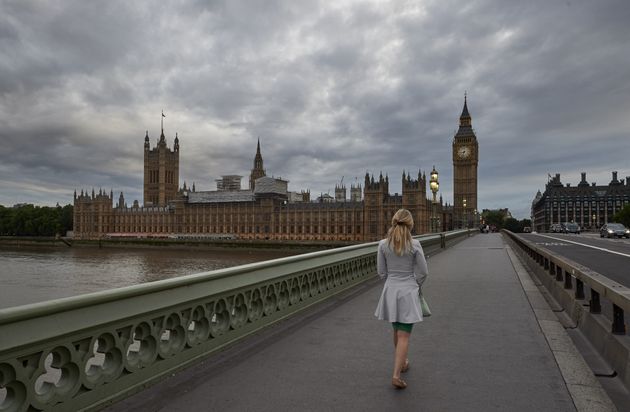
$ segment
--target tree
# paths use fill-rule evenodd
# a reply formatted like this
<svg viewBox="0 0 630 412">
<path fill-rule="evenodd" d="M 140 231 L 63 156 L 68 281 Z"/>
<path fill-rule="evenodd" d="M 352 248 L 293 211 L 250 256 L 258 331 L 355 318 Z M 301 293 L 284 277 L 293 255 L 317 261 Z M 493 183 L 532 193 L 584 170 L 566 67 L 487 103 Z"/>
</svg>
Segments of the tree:
<svg viewBox="0 0 630 412">
<path fill-rule="evenodd" d="M 630 227 L 630 204 L 628 204 L 613 216 L 612 220 L 615 222 L 623 224 L 627 227 Z"/>
<path fill-rule="evenodd" d="M 504 215 L 501 211 L 497 210 L 489 210 L 491 211 L 487 211 L 484 215 L 484 219 L 485 223 L 492 226 L 493 225 L 497 227 L 497 229 L 499 229 L 503 227 L 504 223 Z"/>
<path fill-rule="evenodd" d="M 17 236 L 55 236 L 56 234 L 65 235 L 66 231 L 72 230 L 73 220 L 73 205 L 50 207 L 41 207 L 30 205 L 22 205 L 9 208 L 0 205 L 0 235 Z"/>
<path fill-rule="evenodd" d="M 65 235 L 67 231 L 73 230 L 73 205 L 69 204 L 61 208 L 59 221 L 61 228 L 61 235 Z"/>
<path fill-rule="evenodd" d="M 11 223 L 12 219 L 12 209 L 7 208 L 1 205 L 0 206 L 0 235 L 10 235 L 12 227 Z"/>
<path fill-rule="evenodd" d="M 523 231 L 522 230 L 521 222 L 514 218 L 506 218 L 504 224 L 504 228 L 511 231 L 515 233 L 519 233 Z"/>
</svg>

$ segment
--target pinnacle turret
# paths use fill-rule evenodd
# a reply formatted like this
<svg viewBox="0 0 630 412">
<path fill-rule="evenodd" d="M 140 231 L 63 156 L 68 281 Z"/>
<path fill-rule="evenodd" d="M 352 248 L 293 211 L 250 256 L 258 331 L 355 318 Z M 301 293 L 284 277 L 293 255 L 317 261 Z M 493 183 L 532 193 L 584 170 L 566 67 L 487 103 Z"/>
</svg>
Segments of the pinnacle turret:
<svg viewBox="0 0 630 412">
<path fill-rule="evenodd" d="M 460 127 L 470 127 L 471 125 L 471 117 L 468 110 L 467 105 L 467 97 L 465 93 L 464 106 L 462 112 L 460 116 Z"/>
</svg>

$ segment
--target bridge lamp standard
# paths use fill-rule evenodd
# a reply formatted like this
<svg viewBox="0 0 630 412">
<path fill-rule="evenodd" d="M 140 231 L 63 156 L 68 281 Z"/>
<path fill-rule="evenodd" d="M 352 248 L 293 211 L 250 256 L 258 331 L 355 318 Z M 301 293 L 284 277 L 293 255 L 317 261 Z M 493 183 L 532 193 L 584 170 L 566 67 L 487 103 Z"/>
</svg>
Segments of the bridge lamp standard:
<svg viewBox="0 0 630 412">
<path fill-rule="evenodd" d="M 464 228 L 468 228 L 467 215 L 467 208 L 466 210 L 467 205 L 467 201 L 464 197 L 462 204 L 463 204 L 463 218 L 462 227 Z"/>
<path fill-rule="evenodd" d="M 433 169 L 430 174 L 430 189 L 433 195 L 432 203 L 431 218 L 431 232 L 435 233 L 439 231 L 439 220 L 437 216 L 437 200 L 436 196 L 439 189 L 438 173 L 433 165 Z"/>
</svg>

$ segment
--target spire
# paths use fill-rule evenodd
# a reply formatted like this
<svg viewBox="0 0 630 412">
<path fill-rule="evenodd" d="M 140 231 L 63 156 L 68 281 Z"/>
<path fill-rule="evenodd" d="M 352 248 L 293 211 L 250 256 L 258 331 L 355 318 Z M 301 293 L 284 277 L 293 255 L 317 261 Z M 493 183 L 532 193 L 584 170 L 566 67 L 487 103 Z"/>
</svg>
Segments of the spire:
<svg viewBox="0 0 630 412">
<path fill-rule="evenodd" d="M 260 145 L 260 139 L 258 136 L 257 143 L 257 148 L 256 153 L 253 164 L 253 168 L 250 174 L 250 190 L 255 191 L 255 181 L 260 178 L 266 176 L 266 174 L 263 165 L 263 159 L 261 154 Z"/>
<path fill-rule="evenodd" d="M 464 105 L 462 113 L 462 116 L 470 116 L 468 111 L 467 104 L 467 94 L 465 91 L 465 98 Z"/>
<path fill-rule="evenodd" d="M 467 93 L 465 92 L 464 106 L 462 112 L 460 116 L 460 126 L 470 126 L 471 124 L 471 117 L 468 110 L 467 105 Z"/>
<path fill-rule="evenodd" d="M 260 145 L 260 139 L 258 138 L 256 155 L 255 156 L 254 162 L 254 166 L 253 170 L 257 171 L 256 175 L 257 174 L 256 178 L 257 178 L 261 177 L 266 175 L 265 174 L 263 164 L 263 159 L 261 154 Z"/>
</svg>

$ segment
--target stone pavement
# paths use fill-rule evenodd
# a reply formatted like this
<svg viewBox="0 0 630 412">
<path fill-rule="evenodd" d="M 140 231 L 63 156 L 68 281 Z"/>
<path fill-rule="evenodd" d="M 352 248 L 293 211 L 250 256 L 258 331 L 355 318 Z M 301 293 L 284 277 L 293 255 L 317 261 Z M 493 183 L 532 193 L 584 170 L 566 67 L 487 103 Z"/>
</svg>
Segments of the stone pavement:
<svg viewBox="0 0 630 412">
<path fill-rule="evenodd" d="M 381 287 L 380 281 L 367 282 L 350 293 L 281 323 L 150 388 L 110 407 L 110 411 L 136 410 L 147 411 L 383 411 L 387 410 L 458 411 L 571 411 L 580 410 L 615 410 L 581 361 L 559 366 L 553 343 L 562 330 L 554 330 L 551 338 L 544 334 L 530 302 L 536 291 L 525 292 L 532 284 L 520 282 L 526 275 L 516 271 L 500 234 L 478 234 L 428 259 L 430 275 L 425 285 L 425 295 L 434 315 L 415 326 L 410 342 L 410 369 L 404 377 L 409 385 L 406 390 L 395 390 L 390 384 L 393 360 L 392 326 L 373 317 Z M 570 389 L 576 382 L 588 389 L 582 394 Z M 536 300 L 534 306 L 540 314 L 543 303 Z"/>
</svg>

